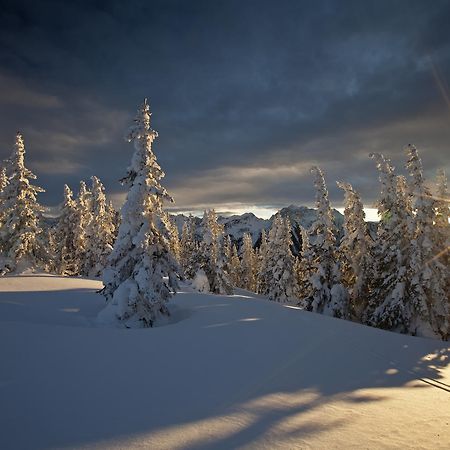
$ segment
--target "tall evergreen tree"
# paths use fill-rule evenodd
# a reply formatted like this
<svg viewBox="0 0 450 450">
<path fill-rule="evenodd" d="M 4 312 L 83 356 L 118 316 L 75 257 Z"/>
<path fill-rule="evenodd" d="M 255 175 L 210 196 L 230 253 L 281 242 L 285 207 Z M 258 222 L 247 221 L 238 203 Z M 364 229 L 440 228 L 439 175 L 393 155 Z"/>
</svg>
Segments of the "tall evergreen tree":
<svg viewBox="0 0 450 450">
<path fill-rule="evenodd" d="M 408 218 L 410 214 L 407 195 L 404 191 L 404 183 L 402 179 L 395 176 L 394 168 L 384 155 L 376 153 L 369 156 L 375 160 L 379 175 L 379 179 L 381 186 L 381 194 L 377 203 L 378 213 L 380 220 L 378 225 L 376 242 L 373 248 L 374 262 L 374 272 L 371 293 L 365 321 L 372 326 L 408 333 L 410 320 L 410 311 L 407 298 L 407 254 L 409 242 Z"/>
<path fill-rule="evenodd" d="M 267 261 L 266 263 L 268 251 L 267 237 L 265 229 L 262 229 L 260 241 L 260 245 L 257 251 L 257 293 L 262 294 L 265 292 L 267 292 L 270 279 L 270 274 L 264 270 L 268 267 Z"/>
<path fill-rule="evenodd" d="M 74 232 L 75 246 L 75 259 L 78 265 L 77 274 L 88 276 L 89 274 L 88 254 L 91 244 L 91 232 L 90 228 L 93 217 L 92 210 L 92 194 L 88 189 L 84 181 L 80 181 L 78 195 L 75 201 L 75 208 L 76 212 Z"/>
<path fill-rule="evenodd" d="M 112 250 L 115 238 L 115 230 L 116 226 L 114 220 L 115 213 L 107 201 L 104 186 L 97 176 L 91 177 L 92 185 L 89 195 L 86 190 L 79 200 L 80 209 L 82 209 L 81 217 L 84 217 L 86 221 L 86 228 L 85 232 L 86 242 L 84 268 L 83 272 L 87 275 L 94 277 L 99 277 L 107 264 L 108 258 Z M 90 207 L 90 211 L 86 210 Z"/>
<path fill-rule="evenodd" d="M 128 142 L 133 142 L 135 151 L 126 175 L 121 182 L 129 188 L 126 200 L 121 210 L 121 222 L 117 239 L 109 259 L 109 264 L 103 273 L 104 291 L 107 301 L 107 305 L 101 316 L 103 320 L 111 318 L 128 327 L 150 327 L 160 315 L 169 315 L 166 303 L 177 288 L 178 266 L 170 251 L 163 217 L 163 201 L 172 201 L 172 199 L 160 182 L 164 175 L 152 150 L 152 144 L 158 133 L 152 129 L 150 124 L 151 112 L 146 99 L 139 110 L 127 137 Z"/>
<path fill-rule="evenodd" d="M 352 318 L 362 321 L 363 317 L 368 305 L 373 260 L 372 251 L 372 240 L 369 234 L 362 202 L 359 195 L 349 183 L 337 182 L 338 186 L 344 191 L 345 195 L 344 226 L 344 235 L 341 241 L 339 249 L 339 255 L 342 262 L 341 267 L 343 282 L 349 291 L 350 301 L 350 313 Z"/>
<path fill-rule="evenodd" d="M 292 242 L 290 222 L 288 218 L 283 219 L 280 214 L 277 214 L 274 219 L 269 233 L 267 245 L 267 252 L 260 270 L 262 279 L 264 280 L 260 287 L 264 286 L 264 290 L 260 292 L 271 300 L 279 302 L 286 302 L 294 300 L 298 298 L 298 289 L 297 278 L 294 269 L 295 259 L 291 250 Z"/>
<path fill-rule="evenodd" d="M 165 223 L 165 227 L 167 231 L 167 239 L 169 244 L 169 248 L 171 253 L 174 257 L 177 262 L 181 261 L 180 260 L 180 241 L 179 234 L 177 226 L 175 222 L 168 212 L 164 212 L 162 217 Z"/>
<path fill-rule="evenodd" d="M 328 197 L 328 193 L 322 170 L 318 167 L 314 167 L 310 170 L 315 176 L 317 217 L 310 230 L 310 242 L 312 253 L 311 263 L 312 267 L 312 274 L 310 278 L 311 288 L 311 294 L 307 302 L 307 309 L 316 312 L 340 318 L 347 318 L 349 313 L 348 294 L 341 281 L 341 275 L 339 262 L 336 247 L 335 227 L 333 221 L 333 217 Z"/>
<path fill-rule="evenodd" d="M 50 256 L 48 252 L 42 225 L 42 216 L 43 208 L 37 201 L 37 194 L 45 190 L 33 185 L 29 181 L 36 179 L 35 175 L 25 167 L 25 145 L 21 134 L 17 133 L 14 149 L 8 166 L 9 182 L 4 188 L 0 195 L 0 202 L 2 206 L 0 217 L 1 228 L 0 233 L 0 247 L 7 259 L 1 273 L 35 267 L 46 269 Z"/>
<path fill-rule="evenodd" d="M 76 203 L 73 199 L 73 193 L 67 185 L 64 185 L 64 198 L 59 219 L 53 233 L 53 247 L 55 254 L 55 268 L 56 272 L 62 275 L 78 275 L 79 271 L 79 261 L 76 260 L 77 250 L 77 246 L 75 236 L 75 228 L 78 217 L 78 212 L 76 208 Z"/>
<path fill-rule="evenodd" d="M 227 265 L 227 272 L 229 276 L 230 281 L 233 286 L 242 287 L 242 281 L 241 272 L 242 274 L 241 266 L 241 262 L 239 258 L 236 244 L 232 244 L 231 251 L 229 262 Z"/>
<path fill-rule="evenodd" d="M 195 238 L 195 222 L 193 216 L 189 216 L 183 225 L 180 246 L 180 263 L 184 276 L 188 279 L 193 279 L 200 265 L 198 251 L 198 244 Z"/>
<path fill-rule="evenodd" d="M 450 215 L 450 195 L 448 187 L 448 183 L 445 171 L 441 169 L 437 172 L 435 203 L 435 214 L 436 237 L 435 245 L 439 260 L 447 267 L 447 273 L 450 272 L 450 225 L 449 221 Z"/>
<path fill-rule="evenodd" d="M 310 279 L 314 268 L 313 263 L 313 255 L 312 248 L 310 244 L 308 232 L 304 227 L 300 227 L 300 233 L 302 240 L 302 246 L 300 254 L 296 260 L 294 269 L 297 277 L 297 281 L 299 288 L 299 299 L 300 297 L 299 305 L 306 309 L 312 300 L 312 287 Z"/>
<path fill-rule="evenodd" d="M 436 245 L 437 239 L 437 229 L 434 225 L 436 206 L 435 201 L 424 180 L 422 165 L 417 149 L 410 144 L 407 149 L 408 157 L 407 166 L 411 179 L 411 190 L 414 196 L 414 214 L 411 218 L 411 231 L 410 254 L 408 258 L 409 278 L 409 300 L 411 309 L 410 328 L 410 333 L 425 336 L 438 335 L 445 339 L 450 333 L 450 309 L 447 291 L 445 266 L 435 256 L 440 252 Z"/>
<path fill-rule="evenodd" d="M 253 244 L 251 236 L 249 233 L 244 233 L 243 237 L 243 241 L 241 261 L 242 287 L 247 290 L 251 291 L 256 292 L 256 288 L 257 280 L 256 282 L 257 272 L 257 259 L 256 254 L 253 248 Z"/>
<path fill-rule="evenodd" d="M 222 248 L 223 250 L 224 226 L 218 223 L 216 214 L 214 210 L 204 212 L 202 224 L 203 232 L 203 238 L 200 245 L 201 267 L 208 279 L 209 285 L 211 292 L 218 294 L 232 294 L 233 289 L 229 279 L 224 270 L 225 262 Z"/>
</svg>

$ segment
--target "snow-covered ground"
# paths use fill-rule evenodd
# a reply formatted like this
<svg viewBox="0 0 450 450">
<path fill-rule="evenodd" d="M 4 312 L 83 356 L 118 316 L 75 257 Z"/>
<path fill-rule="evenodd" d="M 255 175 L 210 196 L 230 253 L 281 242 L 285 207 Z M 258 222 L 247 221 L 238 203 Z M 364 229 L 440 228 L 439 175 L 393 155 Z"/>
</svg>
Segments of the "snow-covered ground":
<svg viewBox="0 0 450 450">
<path fill-rule="evenodd" d="M 449 348 L 445 343 L 386 332 L 272 303 L 244 292 L 234 296 L 216 296 L 187 292 L 180 292 L 171 303 L 172 318 L 169 325 L 151 329 L 131 330 L 105 328 L 96 324 L 96 316 L 104 304 L 103 298 L 94 291 L 101 286 L 97 281 L 49 276 L 25 276 L 0 278 L 0 449 L 85 448 L 118 449 L 123 448 L 179 449 L 234 448 L 403 448 L 450 448 L 450 389 Z"/>
</svg>

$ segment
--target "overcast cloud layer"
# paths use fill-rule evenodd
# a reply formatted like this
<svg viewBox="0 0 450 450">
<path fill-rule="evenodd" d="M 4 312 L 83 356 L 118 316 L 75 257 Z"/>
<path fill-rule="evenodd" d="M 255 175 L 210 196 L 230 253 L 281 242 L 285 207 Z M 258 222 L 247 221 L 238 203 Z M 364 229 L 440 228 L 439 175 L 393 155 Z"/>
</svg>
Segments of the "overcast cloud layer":
<svg viewBox="0 0 450 450">
<path fill-rule="evenodd" d="M 10 155 L 16 130 L 24 132 L 29 167 L 39 176 L 39 184 L 47 190 L 40 201 L 51 206 L 61 201 L 64 182 L 76 189 L 78 181 L 97 174 L 104 182 L 110 195 L 118 200 L 123 192 L 118 182 L 130 159 L 133 148 L 122 140 L 139 104 L 148 96 L 153 113 L 153 127 L 161 134 L 153 147 L 166 174 L 165 184 L 182 210 L 207 206 L 239 208 L 239 204 L 278 207 L 292 203 L 311 205 L 315 199 L 309 167 L 317 163 L 325 170 L 334 206 L 341 206 L 343 197 L 335 185 L 336 179 L 352 182 L 370 207 L 378 193 L 377 174 L 368 154 L 374 151 L 385 152 L 402 171 L 405 144 L 412 143 L 418 145 L 429 178 L 439 166 L 450 170 L 450 1 L 440 1 L 169 1 L 90 1 L 3 1 L 0 10 L 0 158 Z"/>
</svg>

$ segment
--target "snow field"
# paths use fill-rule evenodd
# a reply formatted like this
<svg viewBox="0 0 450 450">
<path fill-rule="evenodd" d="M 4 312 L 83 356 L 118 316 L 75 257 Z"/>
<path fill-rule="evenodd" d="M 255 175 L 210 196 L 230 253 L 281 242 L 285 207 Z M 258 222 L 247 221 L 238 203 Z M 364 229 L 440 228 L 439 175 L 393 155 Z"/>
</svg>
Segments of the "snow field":
<svg viewBox="0 0 450 450">
<path fill-rule="evenodd" d="M 447 343 L 391 333 L 269 302 L 245 291 L 233 296 L 222 296 L 195 293 L 187 286 L 168 304 L 172 315 L 167 326 L 131 330 L 105 327 L 98 323 L 97 315 L 104 306 L 104 298 L 94 292 L 102 286 L 94 280 L 49 276 L 24 276 L 0 278 L 0 449 L 86 448 L 219 449 L 242 448 L 450 448 L 450 391 L 449 349 Z"/>
</svg>

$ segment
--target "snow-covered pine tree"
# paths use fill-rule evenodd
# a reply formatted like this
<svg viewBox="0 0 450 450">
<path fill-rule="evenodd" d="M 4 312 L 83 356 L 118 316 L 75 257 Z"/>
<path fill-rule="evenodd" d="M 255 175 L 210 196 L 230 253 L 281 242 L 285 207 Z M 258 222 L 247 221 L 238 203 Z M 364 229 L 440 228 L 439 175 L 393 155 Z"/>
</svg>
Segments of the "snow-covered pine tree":
<svg viewBox="0 0 450 450">
<path fill-rule="evenodd" d="M 257 265 L 256 254 L 253 248 L 253 244 L 251 236 L 249 233 L 244 233 L 243 237 L 243 241 L 241 257 L 241 265 L 242 287 L 247 290 L 251 291 L 256 292 L 256 285 Z"/>
<path fill-rule="evenodd" d="M 232 244 L 230 235 L 226 235 L 223 240 L 223 253 L 226 264 L 228 266 L 230 259 L 231 261 L 232 251 Z"/>
<path fill-rule="evenodd" d="M 180 246 L 180 264 L 185 278 L 190 279 L 194 278 L 200 264 L 198 252 L 198 245 L 195 238 L 195 222 L 193 216 L 189 216 L 183 225 Z"/>
<path fill-rule="evenodd" d="M 205 273 L 209 283 L 210 291 L 217 294 L 232 294 L 233 290 L 232 286 L 228 277 L 224 270 L 225 262 L 222 250 L 222 242 L 224 235 L 224 226 L 218 223 L 215 211 L 213 210 L 205 211 L 202 222 L 203 236 L 199 251 L 201 256 L 201 268 Z"/>
<path fill-rule="evenodd" d="M 365 316 L 368 324 L 372 326 L 408 333 L 410 320 L 410 311 L 408 305 L 406 286 L 407 282 L 407 273 L 406 262 L 409 243 L 408 228 L 408 219 L 410 215 L 408 201 L 403 188 L 404 183 L 402 179 L 395 176 L 394 168 L 389 161 L 382 154 L 374 153 L 369 156 L 375 160 L 379 175 L 379 179 L 381 186 L 381 194 L 377 203 L 378 213 L 380 220 L 377 229 L 377 237 L 373 249 L 374 272 L 369 303 Z"/>
<path fill-rule="evenodd" d="M 236 244 L 233 244 L 231 248 L 231 255 L 228 263 L 227 264 L 227 271 L 230 281 L 232 285 L 238 287 L 242 287 L 241 266 L 241 262 L 239 258 Z"/>
<path fill-rule="evenodd" d="M 340 318 L 347 318 L 349 314 L 348 293 L 341 281 L 340 267 L 336 247 L 335 227 L 333 221 L 333 217 L 328 197 L 328 193 L 322 170 L 314 166 L 311 170 L 315 177 L 317 217 L 311 228 L 309 241 L 312 253 L 311 261 L 312 269 L 312 274 L 310 278 L 311 288 L 311 293 L 309 298 L 305 300 L 308 310 Z"/>
<path fill-rule="evenodd" d="M 286 302 L 294 300 L 298 298 L 298 289 L 297 278 L 294 269 L 295 259 L 291 250 L 292 242 L 290 222 L 288 218 L 283 219 L 280 214 L 276 214 L 269 232 L 267 246 L 267 251 L 261 270 L 261 274 L 265 288 L 262 293 L 269 298 L 269 300 L 280 302 Z"/>
<path fill-rule="evenodd" d="M 50 257 L 45 240 L 46 235 L 43 230 L 42 214 L 43 208 L 37 201 L 37 194 L 45 190 L 29 182 L 37 178 L 25 165 L 25 147 L 21 133 L 17 133 L 13 153 L 8 162 L 9 183 L 5 186 L 0 195 L 0 202 L 2 206 L 0 214 L 0 224 L 2 224 L 0 232 L 0 248 L 6 259 L 0 269 L 2 274 L 11 271 L 33 268 L 47 269 Z"/>
<path fill-rule="evenodd" d="M 89 194 L 84 194 L 85 199 L 84 203 L 80 201 L 80 208 L 86 207 L 90 207 L 90 219 L 86 225 L 86 237 L 87 245 L 85 253 L 85 260 L 83 272 L 90 277 L 99 277 L 107 264 L 108 258 L 112 250 L 115 239 L 115 231 L 116 227 L 114 219 L 115 214 L 108 203 L 106 198 L 105 189 L 102 183 L 97 176 L 91 177 L 92 186 Z M 83 213 L 82 216 L 87 217 Z"/>
<path fill-rule="evenodd" d="M 260 241 L 260 245 L 257 251 L 257 293 L 262 294 L 268 290 L 269 281 L 271 276 L 269 272 L 265 272 L 268 268 L 268 264 L 266 262 L 268 252 L 267 237 L 265 229 L 262 229 L 261 234 Z"/>
<path fill-rule="evenodd" d="M 313 257 L 312 248 L 310 244 L 307 230 L 304 227 L 300 226 L 300 232 L 302 240 L 302 248 L 299 257 L 296 259 L 294 268 L 297 278 L 299 293 L 299 299 L 300 297 L 299 306 L 300 306 L 306 309 L 312 299 L 311 295 L 312 293 L 312 288 L 310 280 L 314 268 L 313 263 Z"/>
<path fill-rule="evenodd" d="M 439 259 L 447 268 L 447 279 L 450 275 L 450 225 L 449 221 L 450 215 L 450 194 L 448 188 L 448 181 L 444 170 L 440 169 L 437 174 L 436 185 L 435 208 L 435 212 L 436 240 L 434 244 L 437 250 Z M 450 293 L 450 285 L 448 290 Z"/>
<path fill-rule="evenodd" d="M 101 320 L 113 320 L 128 327 L 151 327 L 160 315 L 169 315 L 166 303 L 177 288 L 178 266 L 170 251 L 163 217 L 163 201 L 172 201 L 172 199 L 160 182 L 164 175 L 152 150 L 152 144 L 157 135 L 150 125 L 151 112 L 146 99 L 139 110 L 127 137 L 128 142 L 133 142 L 135 151 L 126 175 L 121 182 L 129 188 L 126 200 L 121 210 L 121 222 L 116 242 L 108 261 L 109 265 L 103 272 L 104 294 L 107 300 L 107 305 L 100 315 Z"/>
<path fill-rule="evenodd" d="M 370 289 L 370 284 L 372 277 L 372 267 L 373 263 L 372 248 L 373 242 L 369 234 L 362 202 L 360 196 L 353 188 L 351 184 L 342 182 L 337 182 L 338 186 L 344 191 L 345 197 L 344 202 L 345 206 L 344 215 L 344 235 L 341 241 L 339 249 L 339 255 L 341 262 L 341 270 L 343 283 L 349 292 L 350 302 L 350 317 L 358 321 L 363 321 L 363 315 L 367 308 L 368 304 Z"/>
<path fill-rule="evenodd" d="M 446 282 L 446 268 L 437 257 L 439 250 L 436 244 L 437 240 L 437 229 L 434 225 L 436 208 L 436 203 L 424 180 L 422 164 L 416 147 L 409 145 L 407 149 L 408 159 L 406 166 L 411 178 L 411 190 L 414 200 L 414 215 L 411 215 L 410 236 L 411 234 L 410 254 L 408 258 L 408 289 L 408 293 L 411 311 L 409 330 L 411 334 L 430 337 L 437 335 L 444 339 L 450 335 L 450 308 Z"/>
<path fill-rule="evenodd" d="M 61 213 L 59 217 L 58 222 L 53 232 L 52 240 L 53 242 L 53 248 L 55 255 L 55 269 L 58 274 L 65 275 L 77 275 L 79 272 L 79 263 L 76 259 L 77 250 L 75 236 L 75 228 L 78 218 L 78 212 L 76 207 L 76 203 L 73 199 L 73 193 L 67 185 L 64 185 L 64 200 L 61 209 Z"/>
<path fill-rule="evenodd" d="M 167 239 L 169 244 L 169 248 L 171 253 L 174 257 L 177 262 L 180 262 L 180 241 L 178 229 L 176 224 L 174 220 L 168 212 L 164 211 L 163 215 L 162 217 L 165 223 L 165 227 L 167 231 Z"/>
<path fill-rule="evenodd" d="M 88 252 L 91 246 L 91 233 L 90 226 L 93 218 L 92 211 L 92 196 L 84 181 L 80 181 L 78 195 L 75 201 L 76 214 L 74 230 L 75 250 L 74 258 L 77 265 L 76 274 L 88 276 L 90 269 L 88 262 Z"/>
</svg>

